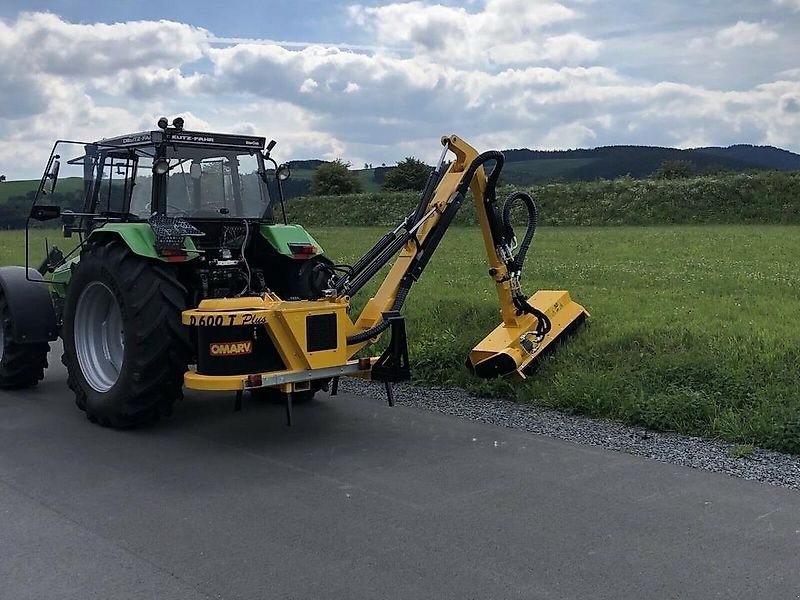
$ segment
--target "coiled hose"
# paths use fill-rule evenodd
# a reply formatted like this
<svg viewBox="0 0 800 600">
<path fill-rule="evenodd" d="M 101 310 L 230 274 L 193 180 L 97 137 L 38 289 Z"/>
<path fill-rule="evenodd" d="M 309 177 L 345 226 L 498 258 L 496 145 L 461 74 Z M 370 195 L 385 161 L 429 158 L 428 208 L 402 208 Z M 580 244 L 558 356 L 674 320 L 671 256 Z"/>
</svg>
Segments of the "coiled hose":
<svg viewBox="0 0 800 600">
<path fill-rule="evenodd" d="M 505 239 L 509 246 L 515 237 L 511 220 L 511 214 L 514 204 L 520 201 L 526 206 L 528 215 L 526 231 L 518 250 L 513 256 L 508 267 L 510 271 L 520 274 L 536 231 L 538 213 L 536 205 L 529 193 L 518 191 L 508 196 L 504 201 L 502 208 L 502 226 Z M 519 311 L 531 314 L 537 318 L 536 335 L 542 339 L 551 329 L 552 325 L 549 318 L 541 311 L 530 305 L 524 295 L 519 290 L 513 297 L 514 304 Z"/>
<path fill-rule="evenodd" d="M 514 231 L 511 222 L 511 213 L 514 205 L 517 201 L 521 201 L 526 206 L 528 214 L 528 221 L 526 227 L 526 231 L 518 250 L 514 257 L 513 271 L 520 271 L 524 263 L 525 259 L 534 237 L 537 225 L 537 219 L 538 213 L 536 205 L 530 194 L 521 191 L 517 191 L 508 196 L 503 203 L 502 212 L 502 223 L 505 237 L 508 242 L 514 239 Z"/>
</svg>

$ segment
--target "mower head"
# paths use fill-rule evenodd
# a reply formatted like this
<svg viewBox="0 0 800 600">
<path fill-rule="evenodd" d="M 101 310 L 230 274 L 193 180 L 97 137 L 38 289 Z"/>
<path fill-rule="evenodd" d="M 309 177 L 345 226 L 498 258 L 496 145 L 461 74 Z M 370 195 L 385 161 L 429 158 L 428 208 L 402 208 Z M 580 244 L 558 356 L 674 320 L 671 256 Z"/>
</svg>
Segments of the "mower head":
<svg viewBox="0 0 800 600">
<path fill-rule="evenodd" d="M 546 315 L 551 325 L 550 330 L 542 337 L 536 334 L 537 317 L 532 314 L 523 314 L 502 323 L 480 342 L 470 353 L 466 363 L 467 368 L 476 375 L 483 378 L 508 377 L 523 379 L 531 372 L 535 360 L 543 354 L 557 339 L 561 339 L 584 320 L 589 314 L 584 307 L 573 301 L 567 291 L 540 290 L 528 299 L 529 304 Z"/>
</svg>

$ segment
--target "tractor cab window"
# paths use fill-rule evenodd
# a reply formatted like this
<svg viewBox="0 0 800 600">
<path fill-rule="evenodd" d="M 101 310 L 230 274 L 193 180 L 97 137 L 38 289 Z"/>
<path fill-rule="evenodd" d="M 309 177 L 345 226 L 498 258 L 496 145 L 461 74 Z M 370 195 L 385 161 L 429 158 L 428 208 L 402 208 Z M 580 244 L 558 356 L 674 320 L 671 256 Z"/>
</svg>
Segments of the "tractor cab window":
<svg viewBox="0 0 800 600">
<path fill-rule="evenodd" d="M 126 152 L 122 154 L 106 153 L 101 158 L 97 167 L 97 180 L 94 212 L 102 214 L 128 214 L 128 200 L 134 187 L 137 162 L 134 155 Z"/>
<path fill-rule="evenodd" d="M 151 205 L 152 199 L 153 177 L 152 170 L 153 160 L 151 156 L 144 155 L 138 157 L 136 170 L 131 190 L 130 205 L 128 212 L 143 219 L 149 218 L 153 211 Z"/>
<path fill-rule="evenodd" d="M 168 174 L 166 195 L 167 203 L 166 211 L 167 215 L 191 218 L 271 218 L 270 198 L 260 174 L 262 167 L 257 154 L 226 152 L 180 148 L 172 158 L 168 152 L 170 166 Z"/>
</svg>

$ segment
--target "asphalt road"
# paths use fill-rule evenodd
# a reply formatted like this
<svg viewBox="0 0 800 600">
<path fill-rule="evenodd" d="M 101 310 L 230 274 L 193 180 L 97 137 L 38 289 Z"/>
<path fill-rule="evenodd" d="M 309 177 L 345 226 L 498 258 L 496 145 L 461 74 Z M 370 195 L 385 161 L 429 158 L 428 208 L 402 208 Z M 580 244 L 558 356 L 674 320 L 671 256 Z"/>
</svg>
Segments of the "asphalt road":
<svg viewBox="0 0 800 600">
<path fill-rule="evenodd" d="M 151 429 L 117 433 L 90 424 L 74 406 L 58 359 L 38 389 L 22 393 L 0 392 L 0 598 L 11 600 L 238 598 L 436 599 L 577 598 L 800 598 L 800 494 L 788 490 L 404 407 L 390 408 L 373 400 L 343 395 L 296 407 L 294 428 L 285 427 L 282 406 L 245 400 L 244 411 L 234 414 L 232 396 L 189 394 L 172 418 Z"/>
</svg>

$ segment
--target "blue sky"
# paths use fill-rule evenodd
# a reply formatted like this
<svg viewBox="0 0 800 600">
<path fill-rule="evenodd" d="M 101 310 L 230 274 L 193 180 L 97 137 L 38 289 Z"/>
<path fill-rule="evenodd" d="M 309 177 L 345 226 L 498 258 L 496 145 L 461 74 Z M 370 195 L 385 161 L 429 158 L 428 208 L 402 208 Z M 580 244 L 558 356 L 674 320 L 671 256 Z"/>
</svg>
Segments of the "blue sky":
<svg viewBox="0 0 800 600">
<path fill-rule="evenodd" d="M 463 2 L 392 2 L 254 1 L 221 3 L 202 0 L 162 3 L 5 0 L 0 7 L 0 172 L 12 178 L 36 176 L 54 138 L 93 139 L 151 127 L 159 115 L 184 115 L 188 127 L 259 134 L 278 139 L 280 159 L 341 157 L 359 166 L 365 162 L 390 164 L 409 155 L 433 159 L 441 134 L 458 133 L 480 147 L 572 148 L 614 144 L 644 144 L 686 147 L 740 143 L 771 144 L 800 152 L 800 0 L 677 0 L 651 3 L 634 0 L 470 0 Z"/>
</svg>

